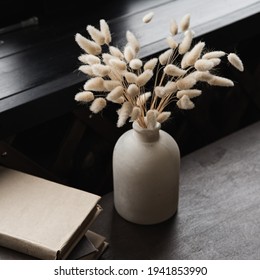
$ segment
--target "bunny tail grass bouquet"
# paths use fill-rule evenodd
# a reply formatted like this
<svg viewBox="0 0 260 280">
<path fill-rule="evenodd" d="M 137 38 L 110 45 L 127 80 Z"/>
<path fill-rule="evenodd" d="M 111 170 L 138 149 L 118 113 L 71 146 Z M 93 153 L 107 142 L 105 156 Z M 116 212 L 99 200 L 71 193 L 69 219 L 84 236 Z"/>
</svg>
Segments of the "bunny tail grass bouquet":
<svg viewBox="0 0 260 280">
<path fill-rule="evenodd" d="M 84 89 L 75 95 L 75 100 L 79 102 L 89 104 L 89 109 L 94 113 L 99 113 L 107 106 L 108 102 L 114 103 L 118 114 L 117 127 L 122 127 L 127 121 L 132 121 L 132 128 L 124 133 L 116 142 L 113 153 L 113 170 L 114 206 L 118 213 L 125 219 L 133 223 L 146 225 L 160 223 L 170 218 L 177 212 L 179 193 L 180 154 L 178 145 L 173 137 L 161 129 L 161 124 L 169 119 L 172 112 L 170 104 L 176 105 L 179 109 L 188 110 L 194 108 L 194 99 L 203 93 L 198 88 L 199 82 L 204 82 L 212 86 L 230 87 L 234 85 L 232 80 L 216 75 L 215 69 L 225 57 L 229 63 L 240 71 L 243 71 L 243 64 L 238 56 L 234 53 L 227 54 L 223 51 L 207 51 L 204 42 L 193 43 L 194 32 L 190 28 L 190 15 L 186 14 L 181 20 L 179 25 L 173 19 L 169 26 L 169 34 L 166 40 L 166 50 L 155 57 L 144 60 L 139 58 L 140 42 L 130 30 L 126 31 L 126 45 L 121 49 L 111 44 L 112 38 L 108 24 L 104 19 L 100 19 L 100 28 L 88 25 L 86 29 L 89 35 L 87 38 L 78 33 L 75 37 L 77 43 L 84 52 L 78 57 L 82 64 L 78 69 L 89 77 L 84 85 Z M 153 12 L 143 16 L 143 23 L 149 23 L 153 17 Z M 180 30 L 180 36 L 175 36 Z M 179 43 L 176 37 L 181 38 Z"/>
<path fill-rule="evenodd" d="M 104 19 L 100 19 L 100 29 L 90 25 L 86 27 L 89 39 L 77 33 L 74 39 L 84 52 L 78 58 L 82 64 L 78 69 L 87 75 L 88 79 L 84 85 L 84 90 L 75 95 L 75 100 L 84 103 L 90 103 L 90 110 L 94 113 L 98 113 L 106 107 L 108 102 L 118 103 L 120 107 L 117 112 L 118 116 L 117 127 L 123 126 L 127 120 L 136 121 L 143 128 L 155 128 L 156 122 L 163 123 L 170 117 L 171 113 L 166 107 L 174 101 L 180 109 L 187 110 L 194 108 L 193 98 L 202 94 L 201 90 L 196 88 L 197 82 L 205 82 L 212 86 L 230 87 L 234 85 L 232 80 L 214 74 L 214 70 L 225 56 L 230 64 L 239 70 L 243 72 L 243 64 L 237 54 L 233 53 L 228 54 L 223 51 L 207 51 L 205 43 L 200 41 L 192 46 L 194 33 L 190 26 L 190 14 L 185 14 L 178 26 L 175 20 L 172 20 L 169 26 L 169 35 L 166 39 L 167 49 L 157 57 L 144 61 L 138 57 L 141 45 L 135 35 L 130 30 L 126 31 L 126 44 L 122 50 L 111 44 L 112 40 L 109 26 Z M 143 22 L 147 23 L 153 18 L 153 12 L 143 16 Z M 176 42 L 175 37 L 180 30 L 182 37 L 180 42 Z M 152 82 L 152 89 L 147 87 Z"/>
</svg>

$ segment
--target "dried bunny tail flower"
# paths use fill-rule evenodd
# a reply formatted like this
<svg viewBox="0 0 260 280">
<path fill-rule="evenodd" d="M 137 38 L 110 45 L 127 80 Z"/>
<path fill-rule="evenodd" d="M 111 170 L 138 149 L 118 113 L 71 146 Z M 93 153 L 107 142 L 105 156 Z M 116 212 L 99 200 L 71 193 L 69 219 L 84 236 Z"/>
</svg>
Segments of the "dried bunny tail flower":
<svg viewBox="0 0 260 280">
<path fill-rule="evenodd" d="M 114 102 L 115 101 L 119 99 L 124 93 L 124 88 L 122 86 L 118 86 L 114 88 L 106 97 L 107 100 L 110 101 Z"/>
<path fill-rule="evenodd" d="M 213 61 L 206 59 L 199 59 L 195 62 L 194 66 L 196 70 L 201 71 L 206 71 L 210 70 L 215 66 Z"/>
<path fill-rule="evenodd" d="M 115 100 L 111 100 L 113 103 L 122 104 L 126 101 L 124 97 L 123 96 L 119 97 L 119 98 Z"/>
<path fill-rule="evenodd" d="M 158 59 L 159 58 L 153 58 L 149 60 L 145 63 L 143 68 L 145 69 L 143 70 L 154 70 L 155 66 L 157 65 Z"/>
<path fill-rule="evenodd" d="M 166 39 L 166 41 L 169 47 L 174 50 L 175 49 L 178 47 L 178 44 L 172 36 L 168 36 Z"/>
<path fill-rule="evenodd" d="M 123 79 L 124 79 L 123 75 L 123 71 L 114 71 L 114 69 L 111 69 L 111 71 L 108 75 L 109 79 L 113 81 L 121 81 L 119 82 L 123 83 Z"/>
<path fill-rule="evenodd" d="M 173 50 L 171 49 L 169 49 L 167 50 L 161 54 L 160 53 L 159 60 L 160 64 L 162 65 L 166 65 L 169 61 L 173 53 Z"/>
<path fill-rule="evenodd" d="M 120 81 L 116 80 L 104 80 L 104 91 L 111 91 L 118 86 L 121 86 L 122 85 Z"/>
<path fill-rule="evenodd" d="M 89 64 L 88 63 L 86 59 L 87 54 L 83 54 L 79 56 L 78 59 L 79 61 L 85 64 Z"/>
<path fill-rule="evenodd" d="M 154 12 L 151 12 L 147 13 L 144 17 L 143 15 L 143 19 L 142 19 L 144 23 L 149 23 L 152 19 L 154 15 Z"/>
<path fill-rule="evenodd" d="M 127 62 L 129 62 L 133 59 L 135 58 L 136 54 L 136 53 L 133 48 L 129 45 L 126 45 L 124 49 L 124 57 Z"/>
<path fill-rule="evenodd" d="M 150 111 L 153 111 L 156 117 L 157 118 L 160 113 L 159 112 L 157 109 L 150 109 Z"/>
<path fill-rule="evenodd" d="M 135 84 L 130 84 L 127 89 L 127 94 L 131 97 L 133 98 L 139 95 L 140 93 L 140 88 Z"/>
<path fill-rule="evenodd" d="M 84 91 L 77 93 L 75 96 L 75 100 L 79 102 L 83 102 L 86 103 L 90 102 L 94 100 L 94 94 L 90 91 Z"/>
<path fill-rule="evenodd" d="M 202 59 L 206 59 L 219 58 L 224 56 L 225 55 L 227 54 L 223 51 L 213 51 L 205 53 L 202 57 Z"/>
<path fill-rule="evenodd" d="M 131 72 L 125 71 L 123 74 L 125 78 L 128 83 L 136 83 L 137 79 L 137 75 L 136 74 Z"/>
<path fill-rule="evenodd" d="M 161 98 L 166 94 L 165 89 L 165 87 L 161 86 L 157 86 L 154 88 L 154 92 L 157 97 Z"/>
<path fill-rule="evenodd" d="M 113 58 L 109 60 L 109 64 L 117 70 L 122 71 L 126 70 L 127 66 L 125 62 L 121 60 L 120 60 L 117 58 Z"/>
<path fill-rule="evenodd" d="M 138 119 L 141 115 L 141 110 L 138 106 L 134 106 L 130 117 L 131 117 L 131 121 L 134 121 Z"/>
<path fill-rule="evenodd" d="M 142 94 L 137 98 L 136 103 L 137 106 L 143 106 L 148 100 L 151 96 L 151 92 L 146 92 Z"/>
<path fill-rule="evenodd" d="M 227 78 L 222 77 L 218 76 L 212 75 L 212 78 L 207 81 L 207 83 L 213 86 L 217 86 L 230 87 L 234 86 L 234 85 L 233 81 Z"/>
<path fill-rule="evenodd" d="M 219 58 L 210 58 L 212 59 L 208 59 L 214 64 L 214 67 L 220 64 L 221 63 L 221 59 Z"/>
<path fill-rule="evenodd" d="M 86 29 L 87 29 L 88 32 L 91 37 L 96 43 L 100 45 L 104 45 L 105 43 L 105 38 L 101 31 L 96 28 L 95 27 L 91 25 L 87 25 Z"/>
<path fill-rule="evenodd" d="M 136 84 L 141 87 L 142 86 L 144 86 L 153 76 L 153 71 L 148 69 L 146 70 L 137 77 L 137 79 Z"/>
<path fill-rule="evenodd" d="M 100 46 L 101 45 L 99 45 L 93 41 L 90 40 L 81 35 L 82 34 L 77 33 L 75 36 L 75 40 L 77 43 L 86 53 L 96 55 L 100 54 L 102 50 Z"/>
<path fill-rule="evenodd" d="M 156 122 L 157 124 L 156 118 L 157 118 L 155 110 L 148 110 L 146 114 L 146 125 L 148 129 L 154 129 L 156 126 Z"/>
<path fill-rule="evenodd" d="M 178 27 L 177 23 L 175 19 L 172 19 L 170 23 L 170 32 L 172 36 L 175 36 L 178 32 Z"/>
<path fill-rule="evenodd" d="M 187 30 L 189 28 L 190 24 L 190 14 L 187 14 L 183 16 L 180 22 L 180 27 L 183 32 Z"/>
<path fill-rule="evenodd" d="M 126 101 L 127 102 L 124 102 L 122 106 L 118 112 L 119 117 L 118 115 L 117 127 L 122 127 L 126 122 L 126 121 L 130 116 L 132 112 L 133 108 L 132 104 L 131 103 Z"/>
<path fill-rule="evenodd" d="M 93 77 L 95 76 L 92 70 L 92 66 L 88 65 L 81 65 L 78 69 L 85 74 L 89 76 Z"/>
<path fill-rule="evenodd" d="M 165 94 L 167 94 L 167 95 L 175 93 L 178 89 L 176 83 L 177 82 L 172 81 L 168 81 L 164 88 Z"/>
<path fill-rule="evenodd" d="M 195 64 L 195 63 L 200 56 L 202 51 L 205 46 L 205 42 L 199 42 L 190 50 L 192 51 L 188 52 L 185 60 L 186 65 L 190 66 Z"/>
<path fill-rule="evenodd" d="M 111 70 L 110 66 L 101 64 L 95 64 L 93 65 L 92 66 L 92 70 L 94 75 L 102 77 L 108 76 L 111 71 Z"/>
<path fill-rule="evenodd" d="M 191 30 L 187 30 L 185 33 L 184 37 L 182 41 L 179 45 L 179 49 L 178 47 L 179 54 L 183 54 L 182 55 L 186 53 L 190 48 L 193 38 L 193 32 Z"/>
<path fill-rule="evenodd" d="M 94 100 L 91 105 L 90 107 L 90 111 L 94 113 L 98 113 L 103 110 L 106 106 L 107 104 L 106 100 L 102 97 L 99 97 L 95 99 Z"/>
<path fill-rule="evenodd" d="M 242 62 L 240 58 L 239 58 L 237 54 L 233 53 L 229 53 L 227 57 L 228 60 L 231 64 L 232 65 L 237 69 L 242 72 L 244 71 L 244 67 Z"/>
<path fill-rule="evenodd" d="M 141 68 L 143 64 L 141 60 L 137 58 L 133 59 L 129 62 L 129 64 L 130 68 L 134 70 L 137 70 Z"/>
<path fill-rule="evenodd" d="M 157 117 L 156 121 L 160 123 L 162 123 L 166 121 L 171 116 L 171 112 L 169 111 L 164 111 L 166 112 L 161 112 Z"/>
<path fill-rule="evenodd" d="M 182 69 L 177 66 L 172 64 L 168 64 L 167 67 L 166 65 L 163 71 L 168 75 L 173 77 L 177 77 L 185 75 L 187 71 Z"/>
<path fill-rule="evenodd" d="M 124 56 L 120 49 L 116 47 L 112 46 L 109 46 L 109 50 L 112 56 L 116 57 L 120 59 L 123 59 L 124 57 Z"/>
<path fill-rule="evenodd" d="M 201 95 L 202 91 L 197 89 L 189 89 L 187 90 L 181 90 L 177 92 L 176 96 L 179 100 L 182 96 L 186 95 L 190 98 L 193 98 L 198 96 Z"/>
<path fill-rule="evenodd" d="M 126 33 L 126 37 L 129 44 L 135 51 L 136 53 L 139 52 L 140 48 L 140 44 L 138 40 L 134 34 L 130 31 L 128 30 Z"/>
<path fill-rule="evenodd" d="M 176 42 L 172 36 L 167 36 L 166 41 L 167 45 L 168 43 L 169 48 L 173 49 L 174 51 L 178 46 L 179 44 Z"/>
<path fill-rule="evenodd" d="M 100 64 L 101 62 L 100 58 L 94 55 L 90 54 L 84 54 L 78 57 L 78 59 L 82 62 L 86 64 L 92 65 L 95 64 Z"/>
<path fill-rule="evenodd" d="M 109 44 L 110 43 L 112 39 L 109 26 L 105 20 L 103 19 L 101 19 L 100 22 L 100 30 L 103 35 L 105 39 L 105 42 L 108 46 Z"/>
<path fill-rule="evenodd" d="M 189 66 L 187 62 L 187 58 L 189 54 L 189 52 L 186 52 L 183 56 L 181 60 L 181 68 L 184 69 L 188 67 Z"/>
<path fill-rule="evenodd" d="M 191 101 L 187 95 L 183 95 L 176 103 L 176 104 L 180 109 L 189 110 L 194 108 L 195 106 L 193 102 Z"/>
<path fill-rule="evenodd" d="M 185 77 L 180 79 L 177 82 L 176 80 L 176 85 L 178 89 L 179 90 L 183 90 L 190 89 L 195 85 L 197 81 L 192 75 L 189 75 Z"/>
<path fill-rule="evenodd" d="M 213 76 L 209 71 L 195 71 L 191 74 L 189 75 L 191 75 L 198 81 L 206 82 L 210 80 Z"/>
<path fill-rule="evenodd" d="M 104 63 L 104 64 L 109 65 L 110 65 L 110 61 L 111 59 L 115 59 L 120 60 L 119 58 L 108 53 L 102 53 L 102 59 Z"/>
<path fill-rule="evenodd" d="M 103 91 L 105 90 L 104 85 L 104 80 L 100 77 L 96 77 L 89 79 L 84 85 L 84 87 L 83 85 L 84 90 L 89 91 Z"/>
<path fill-rule="evenodd" d="M 194 38 L 195 34 L 195 31 L 191 29 L 187 29 L 184 33 L 185 36 L 188 31 L 191 32 L 191 33 Z"/>
</svg>

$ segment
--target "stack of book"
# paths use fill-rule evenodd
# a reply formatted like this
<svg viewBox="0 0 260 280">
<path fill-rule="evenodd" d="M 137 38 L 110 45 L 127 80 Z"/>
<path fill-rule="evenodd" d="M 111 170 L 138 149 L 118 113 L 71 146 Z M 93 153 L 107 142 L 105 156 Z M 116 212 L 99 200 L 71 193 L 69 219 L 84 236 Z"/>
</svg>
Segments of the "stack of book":
<svg viewBox="0 0 260 280">
<path fill-rule="evenodd" d="M 91 231 L 90 227 L 103 209 L 99 204 L 101 197 L 95 194 L 50 181 L 12 169 L 0 167 L 0 259 L 8 258 L 15 259 L 31 259 L 56 260 L 69 259 L 98 259 L 108 245 L 105 237 L 95 232 Z"/>
</svg>

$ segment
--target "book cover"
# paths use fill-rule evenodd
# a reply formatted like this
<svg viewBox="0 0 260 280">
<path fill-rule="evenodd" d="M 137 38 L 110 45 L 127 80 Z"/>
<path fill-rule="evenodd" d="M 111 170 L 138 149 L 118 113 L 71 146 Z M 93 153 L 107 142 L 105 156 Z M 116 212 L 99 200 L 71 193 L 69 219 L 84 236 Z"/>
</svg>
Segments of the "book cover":
<svg viewBox="0 0 260 280">
<path fill-rule="evenodd" d="M 90 230 L 89 229 L 73 249 L 69 255 L 66 259 L 67 260 L 80 260 L 84 259 L 89 260 L 94 259 L 98 259 L 108 245 L 108 242 L 107 242 L 105 237 L 97 233 Z M 0 260 L 38 260 L 40 259 L 5 247 L 0 246 Z"/>
<path fill-rule="evenodd" d="M 92 231 L 88 231 L 86 235 L 87 235 L 87 237 L 93 244 L 97 250 L 96 252 L 93 252 L 89 254 L 82 255 L 82 256 L 77 259 L 79 259 L 84 260 L 82 259 L 88 260 L 95 259 L 99 259 L 100 257 L 109 245 L 109 244 L 104 236 Z"/>
<path fill-rule="evenodd" d="M 82 238 L 80 241 L 69 255 L 67 259 L 69 260 L 96 259 L 101 255 L 104 249 L 104 245 L 108 244 L 105 237 L 91 230 L 88 230 L 85 235 L 85 238 Z"/>
<path fill-rule="evenodd" d="M 98 203 L 101 197 L 97 195 L 71 187 L 50 181 L 18 171 L 10 169 L 4 167 L 0 167 L 0 245 L 40 259 L 66 259 L 68 255 L 87 231 L 89 227 L 96 218 L 102 209 Z"/>
</svg>

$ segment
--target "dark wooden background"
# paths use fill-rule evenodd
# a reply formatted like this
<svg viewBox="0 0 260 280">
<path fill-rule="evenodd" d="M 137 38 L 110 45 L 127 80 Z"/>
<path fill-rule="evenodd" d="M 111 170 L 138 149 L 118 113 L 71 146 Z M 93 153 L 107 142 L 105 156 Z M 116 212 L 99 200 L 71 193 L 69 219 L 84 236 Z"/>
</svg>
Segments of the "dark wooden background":
<svg viewBox="0 0 260 280">
<path fill-rule="evenodd" d="M 219 73 L 235 81 L 235 86 L 231 88 L 210 87 L 203 85 L 203 95 L 195 100 L 196 108 L 190 111 L 181 111 L 175 108 L 173 118 L 162 127 L 176 139 L 183 156 L 218 139 L 260 119 L 260 59 L 259 26 L 260 22 L 259 11 L 259 3 L 252 1 L 236 1 L 237 6 L 242 5 L 246 8 L 236 10 L 232 1 L 219 1 L 215 3 L 208 1 L 120 1 L 106 1 L 96 0 L 96 8 L 90 8 L 88 4 L 78 1 L 68 4 L 56 5 L 47 0 L 29 8 L 16 2 L 17 9 L 6 10 L 5 17 L 1 18 L 0 28 L 32 16 L 38 16 L 40 25 L 7 33 L 0 34 L 0 164 L 100 194 L 105 194 L 113 188 L 111 163 L 113 148 L 116 141 L 123 132 L 132 127 L 130 123 L 119 130 L 116 125 L 115 105 L 111 105 L 101 114 L 93 116 L 89 113 L 88 108 L 74 102 L 74 96 L 81 88 L 86 77 L 77 71 L 79 64 L 77 58 L 81 52 L 74 40 L 74 36 L 78 31 L 84 35 L 86 24 L 97 25 L 100 18 L 105 18 L 111 26 L 115 44 L 122 47 L 125 31 L 129 29 L 136 32 L 143 46 L 141 56 L 145 58 L 157 56 L 164 48 L 164 25 L 173 17 L 180 18 L 184 13 L 191 12 L 191 26 L 194 22 L 196 36 L 195 41 L 204 40 L 209 48 L 229 52 L 237 52 L 245 64 L 245 70 L 242 74 L 226 64 L 219 65 Z M 141 16 L 153 9 L 159 18 L 159 24 L 149 25 L 142 31 Z M 12 10 L 12 17 L 7 13 Z M 228 16 L 224 13 L 226 8 Z"/>
</svg>

